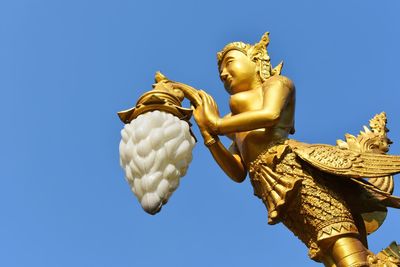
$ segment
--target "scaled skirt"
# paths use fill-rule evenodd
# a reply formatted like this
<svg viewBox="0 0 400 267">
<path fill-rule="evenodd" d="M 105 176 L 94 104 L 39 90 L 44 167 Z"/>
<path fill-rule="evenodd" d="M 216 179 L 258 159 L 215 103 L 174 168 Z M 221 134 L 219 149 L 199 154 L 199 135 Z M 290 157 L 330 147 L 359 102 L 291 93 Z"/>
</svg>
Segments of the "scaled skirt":
<svg viewBox="0 0 400 267">
<path fill-rule="evenodd" d="M 315 172 L 292 151 L 287 141 L 283 140 L 271 145 L 251 163 L 249 170 L 251 182 L 254 189 L 254 194 L 262 200 L 268 211 L 268 224 L 275 224 L 282 221 L 309 249 L 309 256 L 316 261 L 321 261 L 321 251 L 340 236 L 345 235 L 359 235 L 359 231 L 349 207 L 344 197 L 331 184 L 335 181 L 324 179 L 320 172 Z"/>
</svg>

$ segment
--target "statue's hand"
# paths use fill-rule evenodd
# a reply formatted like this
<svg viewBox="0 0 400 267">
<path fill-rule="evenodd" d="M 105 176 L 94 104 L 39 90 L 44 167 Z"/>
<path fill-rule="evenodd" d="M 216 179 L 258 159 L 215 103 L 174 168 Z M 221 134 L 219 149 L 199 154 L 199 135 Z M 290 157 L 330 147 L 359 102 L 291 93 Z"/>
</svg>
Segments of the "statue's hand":
<svg viewBox="0 0 400 267">
<path fill-rule="evenodd" d="M 179 82 L 167 80 L 169 84 L 170 83 L 174 89 L 183 90 L 184 94 L 191 102 L 194 106 L 194 117 L 201 131 L 210 135 L 216 135 L 219 133 L 218 128 L 220 117 L 217 105 L 214 99 L 209 95 L 202 90 L 198 90 L 186 84 Z"/>
<path fill-rule="evenodd" d="M 218 126 L 221 119 L 219 113 L 217 105 L 214 99 L 204 91 L 200 90 L 198 93 L 201 99 L 201 104 L 196 107 L 194 111 L 194 117 L 201 131 L 205 131 L 212 135 L 217 135 L 219 132 Z"/>
<path fill-rule="evenodd" d="M 183 83 L 169 80 L 166 81 L 166 82 L 171 85 L 174 89 L 175 90 L 179 91 L 180 90 L 187 99 L 189 99 L 192 104 L 197 107 L 197 106 L 201 104 L 201 100 L 199 94 L 198 95 L 198 90 L 191 86 Z"/>
</svg>

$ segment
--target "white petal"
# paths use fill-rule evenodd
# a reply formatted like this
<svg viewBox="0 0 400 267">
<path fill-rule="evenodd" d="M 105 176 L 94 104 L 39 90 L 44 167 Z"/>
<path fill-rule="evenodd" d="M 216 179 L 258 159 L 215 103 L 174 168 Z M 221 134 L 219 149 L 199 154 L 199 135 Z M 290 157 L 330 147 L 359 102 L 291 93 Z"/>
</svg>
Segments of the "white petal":
<svg viewBox="0 0 400 267">
<path fill-rule="evenodd" d="M 146 173 L 149 173 L 155 163 L 156 156 L 156 152 L 152 150 L 151 150 L 149 154 L 140 161 Z"/>
<path fill-rule="evenodd" d="M 151 192 L 155 191 L 158 185 L 162 178 L 162 173 L 160 172 L 156 172 L 151 174 L 143 176 L 141 180 L 142 180 L 142 186 L 145 192 Z"/>
<path fill-rule="evenodd" d="M 172 179 L 176 176 L 177 170 L 175 166 L 171 164 L 168 164 L 164 170 L 163 175 L 164 178 L 167 179 Z"/>
<path fill-rule="evenodd" d="M 183 132 L 189 132 L 189 125 L 186 121 L 182 120 L 180 120 L 180 125 Z"/>
<path fill-rule="evenodd" d="M 170 186 L 169 181 L 166 179 L 162 179 L 158 185 L 158 186 L 156 191 L 158 195 L 159 195 L 161 199 L 165 199 L 165 197 L 170 190 L 169 191 Z"/>
<path fill-rule="evenodd" d="M 121 132 L 122 141 L 120 142 L 124 141 L 122 142 L 127 143 L 127 140 L 128 142 L 130 136 L 125 129 L 122 129 Z"/>
<path fill-rule="evenodd" d="M 161 128 L 154 128 L 156 129 L 152 129 L 151 133 L 150 133 L 148 138 L 151 143 L 153 149 L 158 149 L 163 146 L 165 139 L 164 141 L 163 134 L 163 129 Z"/>
<path fill-rule="evenodd" d="M 151 144 L 148 140 L 142 140 L 136 145 L 136 149 L 139 156 L 144 157 L 145 157 L 150 153 L 152 149 Z"/>
<path fill-rule="evenodd" d="M 164 128 L 163 135 L 164 133 L 164 140 L 169 140 L 173 139 L 178 135 L 179 135 L 181 130 L 178 124 L 175 123 L 168 126 L 169 127 Z"/>
<path fill-rule="evenodd" d="M 166 153 L 164 148 L 160 148 L 159 150 L 153 152 L 156 154 L 156 155 L 153 163 L 150 169 L 149 168 L 149 173 L 151 173 L 162 170 L 164 165 L 165 165 L 165 161 L 169 160 L 165 157 L 166 155 Z"/>
<path fill-rule="evenodd" d="M 135 191 L 135 194 L 139 200 L 140 202 L 143 196 L 144 192 L 141 185 L 141 179 L 135 178 L 133 182 L 133 187 L 135 188 L 134 193 Z"/>
<path fill-rule="evenodd" d="M 138 165 L 137 159 L 138 159 L 137 157 L 133 159 L 129 162 L 129 165 L 133 174 L 133 176 L 138 177 L 142 176 L 145 172 L 144 168 L 143 167 L 140 163 Z"/>
<path fill-rule="evenodd" d="M 170 191 L 173 191 L 171 192 L 175 191 L 175 190 L 179 185 L 180 179 L 178 176 L 177 178 L 169 180 L 170 184 Z"/>
<path fill-rule="evenodd" d="M 172 139 L 166 142 L 164 146 L 166 148 L 168 157 L 172 159 L 176 158 L 175 157 L 176 152 L 179 146 L 182 141 L 180 138 L 174 138 L 176 139 Z"/>
<path fill-rule="evenodd" d="M 189 153 L 190 155 L 190 145 L 188 140 L 185 140 L 181 143 L 180 143 L 175 155 L 176 160 L 183 159 L 188 156 Z"/>
<path fill-rule="evenodd" d="M 163 115 L 160 111 L 156 110 L 157 111 L 149 112 L 148 114 L 148 118 L 151 123 L 152 127 L 153 128 L 157 128 L 162 126 L 163 125 L 165 116 L 163 116 Z M 147 116 L 147 113 L 146 114 Z"/>
<path fill-rule="evenodd" d="M 160 210 L 162 202 L 161 201 L 159 197 L 156 193 L 146 193 L 143 197 L 141 201 L 141 206 L 142 204 L 143 209 L 149 213 L 154 214 L 158 212 Z"/>
<path fill-rule="evenodd" d="M 135 139 L 138 141 L 140 141 L 146 138 L 149 132 L 148 122 L 147 124 L 146 120 L 142 120 L 142 123 L 140 124 L 136 124 L 134 130 Z"/>
</svg>

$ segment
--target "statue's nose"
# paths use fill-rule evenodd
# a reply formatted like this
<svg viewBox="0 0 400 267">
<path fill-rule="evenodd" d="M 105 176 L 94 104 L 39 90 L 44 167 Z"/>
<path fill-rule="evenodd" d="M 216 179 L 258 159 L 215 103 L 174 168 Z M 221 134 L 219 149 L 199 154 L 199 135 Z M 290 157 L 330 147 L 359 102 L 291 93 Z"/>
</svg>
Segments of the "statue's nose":
<svg viewBox="0 0 400 267">
<path fill-rule="evenodd" d="M 225 82 L 228 76 L 228 74 L 225 70 L 224 68 L 220 74 L 220 77 L 223 82 Z"/>
</svg>

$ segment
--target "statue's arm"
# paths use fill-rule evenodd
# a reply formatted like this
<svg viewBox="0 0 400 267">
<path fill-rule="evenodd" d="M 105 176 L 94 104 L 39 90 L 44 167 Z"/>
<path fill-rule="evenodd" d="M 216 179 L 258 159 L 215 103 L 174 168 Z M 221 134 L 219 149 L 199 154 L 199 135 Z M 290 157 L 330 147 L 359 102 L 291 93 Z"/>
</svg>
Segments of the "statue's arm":
<svg viewBox="0 0 400 267">
<path fill-rule="evenodd" d="M 229 150 L 222 144 L 217 136 L 214 136 L 209 133 L 206 128 L 201 122 L 201 112 L 199 112 L 200 107 L 199 109 L 195 110 L 194 115 L 195 118 L 198 123 L 200 130 L 206 145 L 210 151 L 214 159 L 223 171 L 234 181 L 239 183 L 243 181 L 247 175 L 247 171 L 240 155 L 236 147 L 233 143 Z M 228 137 L 234 141 L 234 135 Z M 232 116 L 229 113 L 225 118 Z"/>
<path fill-rule="evenodd" d="M 287 103 L 289 98 L 294 92 L 294 85 L 289 79 L 283 76 L 272 76 L 263 86 L 263 105 L 262 109 L 240 113 L 226 118 L 222 118 L 218 120 L 216 125 L 218 134 L 227 134 L 235 132 L 248 131 L 261 128 L 274 126 L 278 121 L 279 123 L 280 116 Z"/>
<path fill-rule="evenodd" d="M 217 141 L 208 147 L 214 159 L 224 172 L 234 181 L 239 183 L 243 181 L 247 175 L 247 171 L 243 162 L 239 154 L 234 152 L 233 154 L 227 149 L 224 146 L 218 139 Z"/>
</svg>

